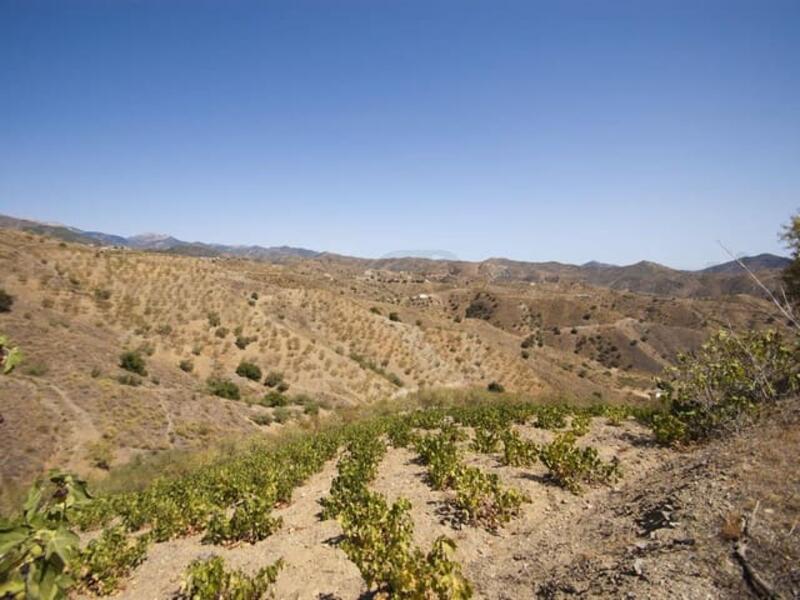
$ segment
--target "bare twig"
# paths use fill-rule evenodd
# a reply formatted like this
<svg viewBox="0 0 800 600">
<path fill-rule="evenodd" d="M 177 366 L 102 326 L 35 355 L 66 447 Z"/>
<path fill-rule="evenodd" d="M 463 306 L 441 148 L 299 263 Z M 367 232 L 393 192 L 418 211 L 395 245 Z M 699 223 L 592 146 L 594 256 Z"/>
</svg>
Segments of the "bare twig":
<svg viewBox="0 0 800 600">
<path fill-rule="evenodd" d="M 785 291 L 782 290 L 784 298 L 785 304 L 781 303 L 770 289 L 745 265 L 743 261 L 734 255 L 722 242 L 718 240 L 718 245 L 741 267 L 746 271 L 749 276 L 753 279 L 760 289 L 764 291 L 772 302 L 786 319 L 791 322 L 795 328 L 800 329 L 800 322 L 794 315 L 790 304 L 786 298 Z"/>
</svg>

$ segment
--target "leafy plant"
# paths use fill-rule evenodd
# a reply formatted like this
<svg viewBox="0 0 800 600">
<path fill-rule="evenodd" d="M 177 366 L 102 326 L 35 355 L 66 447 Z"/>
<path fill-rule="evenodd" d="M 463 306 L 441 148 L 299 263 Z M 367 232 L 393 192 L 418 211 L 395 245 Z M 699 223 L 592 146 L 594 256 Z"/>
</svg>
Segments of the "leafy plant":
<svg viewBox="0 0 800 600">
<path fill-rule="evenodd" d="M 207 380 L 207 385 L 210 393 L 216 396 L 227 399 L 238 400 L 240 399 L 240 392 L 238 386 L 230 380 L 222 378 L 212 377 Z"/>
<path fill-rule="evenodd" d="M 740 335 L 724 330 L 711 337 L 696 353 L 679 355 L 676 367 L 669 369 L 666 379 L 657 381 L 665 407 L 663 412 L 652 417 L 651 425 L 658 440 L 664 443 L 696 441 L 738 429 L 762 410 L 780 399 L 797 392 L 800 387 L 800 364 L 797 360 L 797 341 L 787 342 L 775 331 L 751 332 Z"/>
<path fill-rule="evenodd" d="M 4 374 L 9 374 L 17 366 L 22 362 L 23 358 L 21 351 L 16 347 L 10 347 L 8 338 L 0 333 L 0 366 Z"/>
<path fill-rule="evenodd" d="M 119 366 L 126 370 L 139 375 L 143 377 L 147 377 L 147 372 L 144 358 L 138 351 L 125 351 L 120 356 Z"/>
<path fill-rule="evenodd" d="M 192 372 L 194 368 L 194 362 L 190 359 L 184 359 L 180 361 L 179 366 L 180 369 L 185 372 L 188 373 Z"/>
<path fill-rule="evenodd" d="M 261 370 L 258 366 L 251 362 L 245 361 L 241 361 L 236 370 L 236 374 L 242 377 L 255 381 L 260 381 L 262 374 Z"/>
<path fill-rule="evenodd" d="M 284 379 L 283 373 L 273 371 L 268 373 L 264 381 L 264 385 L 268 387 L 275 387 L 282 383 Z"/>
<path fill-rule="evenodd" d="M 224 561 L 221 557 L 216 556 L 206 559 L 199 559 L 192 562 L 187 569 L 184 577 L 184 581 L 176 597 L 185 600 L 259 600 L 268 597 L 270 589 L 277 579 L 278 574 L 284 563 L 282 559 L 261 569 L 254 575 L 250 576 L 238 570 L 226 570 Z"/>
<path fill-rule="evenodd" d="M 12 306 L 14 302 L 14 298 L 8 293 L 3 289 L 0 289 L 0 313 L 10 312 Z"/>
<path fill-rule="evenodd" d="M 224 512 L 220 511 L 214 513 L 207 527 L 206 535 L 203 539 L 204 542 L 216 544 L 244 541 L 252 544 L 267 537 L 279 529 L 283 519 L 271 517 L 271 511 L 276 498 L 274 493 L 263 495 L 249 494 L 238 501 L 231 517 L 227 518 Z"/>
<path fill-rule="evenodd" d="M 68 512 L 90 500 L 85 482 L 72 475 L 54 472 L 49 477 L 49 484 L 38 483 L 31 488 L 24 503 L 22 515 L 14 521 L 0 520 L 0 597 L 20 600 L 24 599 L 51 600 L 66 598 L 67 591 L 75 582 L 69 571 L 69 566 L 78 554 L 79 537 L 69 529 Z"/>
<path fill-rule="evenodd" d="M 592 447 L 577 447 L 575 433 L 567 432 L 558 435 L 554 441 L 541 447 L 539 455 L 542 462 L 548 469 L 550 477 L 560 485 L 575 493 L 579 493 L 582 488 L 582 483 L 602 482 L 606 483 L 615 481 L 620 475 L 618 461 L 614 460 L 608 463 L 601 460 L 596 449 Z"/>
<path fill-rule="evenodd" d="M 150 541 L 150 536 L 146 534 L 135 538 L 126 533 L 122 526 L 116 526 L 103 531 L 100 537 L 89 542 L 88 546 L 80 554 L 79 561 L 82 584 L 92 591 L 100 595 L 106 595 L 112 593 L 118 589 L 121 580 L 127 576 L 145 559 Z"/>
</svg>

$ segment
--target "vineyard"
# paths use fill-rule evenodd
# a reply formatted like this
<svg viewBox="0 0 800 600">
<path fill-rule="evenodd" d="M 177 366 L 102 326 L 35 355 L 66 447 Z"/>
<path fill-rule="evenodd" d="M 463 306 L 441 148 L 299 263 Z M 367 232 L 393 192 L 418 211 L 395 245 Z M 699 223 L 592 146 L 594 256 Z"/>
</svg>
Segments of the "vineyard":
<svg viewBox="0 0 800 600">
<path fill-rule="evenodd" d="M 217 462 L 178 479 L 159 480 L 143 491 L 90 498 L 79 482 L 71 483 L 81 491 L 69 505 L 59 507 L 57 527 L 48 520 L 3 525 L 3 591 L 21 599 L 34 574 L 54 591 L 41 597 L 58 597 L 61 591 L 80 597 L 115 594 L 125 597 L 237 598 L 288 597 L 355 597 L 367 591 L 391 598 L 465 598 L 484 595 L 479 581 L 470 576 L 475 548 L 516 534 L 513 524 L 536 518 L 544 500 L 556 494 L 558 503 L 576 503 L 627 476 L 625 454 L 638 466 L 645 451 L 634 442 L 651 436 L 641 423 L 649 418 L 648 412 L 621 407 L 571 408 L 499 400 L 456 407 L 431 407 L 390 415 L 375 416 L 301 435 L 272 447 L 258 446 L 235 458 Z M 63 478 L 33 489 L 25 508 L 54 514 L 46 498 L 53 487 L 53 502 L 67 493 Z M 36 527 L 48 526 L 67 532 L 70 527 L 84 533 L 63 543 L 64 552 L 54 554 Z"/>
</svg>

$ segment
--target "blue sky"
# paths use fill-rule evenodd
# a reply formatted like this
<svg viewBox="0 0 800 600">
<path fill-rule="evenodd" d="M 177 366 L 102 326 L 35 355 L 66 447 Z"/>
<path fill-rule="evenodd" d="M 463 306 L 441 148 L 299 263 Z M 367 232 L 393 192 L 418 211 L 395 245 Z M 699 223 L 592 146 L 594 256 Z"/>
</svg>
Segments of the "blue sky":
<svg viewBox="0 0 800 600">
<path fill-rule="evenodd" d="M 126 235 L 148 231 L 168 232 L 182 239 L 227 243 L 289 244 L 364 256 L 377 256 L 402 248 L 439 248 L 469 259 L 503 256 L 526 260 L 599 261 L 627 264 L 644 258 L 687 269 L 725 259 L 716 239 L 739 252 L 781 251 L 777 230 L 800 205 L 800 3 L 771 1 L 585 1 L 291 0 L 284 2 L 125 0 L 0 0 L 0 212 Z"/>
</svg>

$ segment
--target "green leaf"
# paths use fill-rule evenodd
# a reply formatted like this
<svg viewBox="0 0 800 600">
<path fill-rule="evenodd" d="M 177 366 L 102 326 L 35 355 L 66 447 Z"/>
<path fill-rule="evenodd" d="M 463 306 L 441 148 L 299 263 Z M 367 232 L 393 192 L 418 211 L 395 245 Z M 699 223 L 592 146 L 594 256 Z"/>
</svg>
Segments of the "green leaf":
<svg viewBox="0 0 800 600">
<path fill-rule="evenodd" d="M 34 485 L 29 491 L 23 506 L 23 510 L 26 521 L 30 521 L 33 515 L 37 513 L 41 502 L 43 492 L 41 485 Z"/>
<path fill-rule="evenodd" d="M 23 524 L 12 529 L 0 529 L 0 557 L 4 556 L 16 547 L 23 543 L 29 536 L 30 532 Z"/>
<path fill-rule="evenodd" d="M 79 543 L 79 539 L 77 535 L 63 527 L 53 532 L 46 546 L 45 557 L 48 561 L 55 553 L 62 561 L 65 565 L 71 560 L 74 555 Z"/>
</svg>

